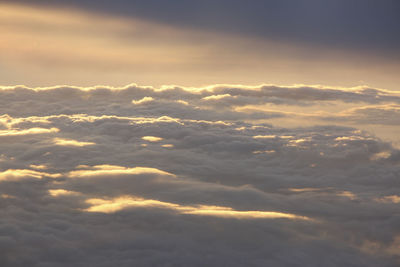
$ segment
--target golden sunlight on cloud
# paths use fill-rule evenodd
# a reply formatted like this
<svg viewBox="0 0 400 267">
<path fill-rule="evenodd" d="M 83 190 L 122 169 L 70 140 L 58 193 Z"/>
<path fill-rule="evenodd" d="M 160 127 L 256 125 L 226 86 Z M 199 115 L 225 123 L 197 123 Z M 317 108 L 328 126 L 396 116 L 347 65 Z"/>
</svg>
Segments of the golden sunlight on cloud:
<svg viewBox="0 0 400 267">
<path fill-rule="evenodd" d="M 48 169 L 48 166 L 44 164 L 37 165 L 33 164 L 29 165 L 30 168 L 37 170 L 44 170 Z"/>
<path fill-rule="evenodd" d="M 273 139 L 277 137 L 276 135 L 256 135 L 258 136 L 253 136 L 254 139 Z"/>
<path fill-rule="evenodd" d="M 351 200 L 353 200 L 357 199 L 357 196 L 353 193 L 349 191 L 340 191 L 342 192 L 338 192 L 336 195 L 340 197 L 345 197 Z"/>
<path fill-rule="evenodd" d="M 376 198 L 375 201 L 385 203 L 400 203 L 400 196 L 396 195 L 391 195 L 389 196 L 385 196 L 380 198 Z"/>
<path fill-rule="evenodd" d="M 1 194 L 0 197 L 4 199 L 16 199 L 16 197 L 12 195 L 6 194 Z"/>
<path fill-rule="evenodd" d="M 288 190 L 292 192 L 301 192 L 299 193 L 306 192 L 314 192 L 323 190 L 320 188 L 289 188 Z"/>
<path fill-rule="evenodd" d="M 370 159 L 373 161 L 384 159 L 386 159 L 390 157 L 391 156 L 391 152 L 389 151 L 383 151 L 378 153 L 377 153 L 371 156 Z"/>
<path fill-rule="evenodd" d="M 54 133 L 59 132 L 59 129 L 55 128 L 49 128 L 51 129 L 43 128 L 29 128 L 31 129 L 18 130 L 14 129 L 4 130 L 0 130 L 0 137 L 3 136 L 15 136 L 32 135 L 37 134 Z"/>
<path fill-rule="evenodd" d="M 186 106 L 190 105 L 189 104 L 189 102 L 182 100 L 176 100 L 176 102 Z"/>
<path fill-rule="evenodd" d="M 295 137 L 292 136 L 288 136 L 284 135 L 280 136 L 272 135 L 257 135 L 252 137 L 255 139 L 272 139 L 276 138 L 285 139 L 290 139 Z"/>
<path fill-rule="evenodd" d="M 132 103 L 136 105 L 147 103 L 155 101 L 154 100 L 154 98 L 152 97 L 145 97 L 139 100 L 132 100 Z"/>
<path fill-rule="evenodd" d="M 221 95 L 213 95 L 201 98 L 203 99 L 201 100 L 219 100 L 225 98 L 230 98 L 234 97 L 229 94 L 223 94 Z"/>
<path fill-rule="evenodd" d="M 81 193 L 73 191 L 66 190 L 62 189 L 51 189 L 47 191 L 49 192 L 49 194 L 54 197 L 65 196 L 74 196 L 81 195 Z"/>
<path fill-rule="evenodd" d="M 61 176 L 61 174 L 53 174 L 26 169 L 9 169 L 0 173 L 0 181 L 15 181 L 23 179 L 28 179 L 32 178 L 37 179 L 41 179 L 45 177 L 56 178 Z"/>
<path fill-rule="evenodd" d="M 165 145 L 161 145 L 161 147 L 168 148 L 172 148 L 175 146 L 172 144 L 163 144 Z"/>
<path fill-rule="evenodd" d="M 75 146 L 80 147 L 92 145 L 95 145 L 95 143 L 91 142 L 85 142 L 69 139 L 55 138 L 54 137 L 53 142 L 55 145 L 66 146 Z"/>
<path fill-rule="evenodd" d="M 341 137 L 338 137 L 334 140 L 337 141 L 349 141 L 364 140 L 370 140 L 368 139 L 372 140 L 372 138 L 368 138 L 359 136 L 345 136 Z"/>
<path fill-rule="evenodd" d="M 143 139 L 143 140 L 151 142 L 158 142 L 164 139 L 160 137 L 150 136 L 145 136 L 141 138 Z"/>
<path fill-rule="evenodd" d="M 242 219 L 276 219 L 281 218 L 299 220 L 313 220 L 308 217 L 287 213 L 268 211 L 241 211 L 235 210 L 229 207 L 203 205 L 189 206 L 149 199 L 137 198 L 129 196 L 123 196 L 112 199 L 88 199 L 86 202 L 92 206 L 86 209 L 86 211 L 91 212 L 113 213 L 127 208 L 134 207 L 156 208 L 163 209 L 169 209 L 182 214 L 189 214 L 203 216 L 224 217 Z"/>
<path fill-rule="evenodd" d="M 359 197 L 356 194 L 350 191 L 338 191 L 331 187 L 321 188 L 314 188 L 310 187 L 312 188 L 289 188 L 288 191 L 295 193 L 306 193 L 320 196 L 325 197 L 335 196 L 338 197 L 342 197 L 346 198 L 350 200 L 355 200 Z"/>
<path fill-rule="evenodd" d="M 229 217 L 241 219 L 251 219 L 251 218 L 255 219 L 259 218 L 260 219 L 272 219 L 283 218 L 290 219 L 307 220 L 311 220 L 309 217 L 296 215 L 287 213 L 267 211 L 240 211 L 234 210 L 229 207 L 207 206 L 200 206 L 184 212 L 182 213 L 188 214 L 209 216 L 222 217 Z"/>
<path fill-rule="evenodd" d="M 167 175 L 171 176 L 175 176 L 175 175 L 155 168 L 141 167 L 128 168 L 126 167 L 111 165 L 97 165 L 89 169 L 78 170 L 69 172 L 67 176 L 74 178 L 89 178 L 98 176 L 111 175 L 129 175 L 150 174 Z"/>
</svg>

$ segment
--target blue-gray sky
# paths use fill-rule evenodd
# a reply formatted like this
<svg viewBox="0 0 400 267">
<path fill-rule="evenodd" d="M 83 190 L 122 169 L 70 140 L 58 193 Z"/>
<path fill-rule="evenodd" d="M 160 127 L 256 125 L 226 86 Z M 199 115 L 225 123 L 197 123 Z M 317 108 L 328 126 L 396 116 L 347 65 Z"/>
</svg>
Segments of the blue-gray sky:
<svg viewBox="0 0 400 267">
<path fill-rule="evenodd" d="M 122 0 L 110 1 L 71 0 L 69 1 L 57 0 L 17 1 L 12 2 L 58 6 L 67 6 L 85 9 L 91 11 L 122 16 L 133 17 L 179 26 L 198 28 L 207 30 L 234 33 L 245 35 L 252 35 L 263 38 L 297 42 L 309 44 L 318 44 L 343 48 L 364 49 L 370 49 L 379 53 L 390 53 L 399 56 L 400 38 L 398 31 L 400 24 L 400 2 L 393 0 L 303 0 L 296 1 L 284 0 L 257 0 L 253 1 L 231 0 L 213 0 L 195 1 L 179 0 L 161 1 L 157 0 L 137 1 Z"/>
</svg>

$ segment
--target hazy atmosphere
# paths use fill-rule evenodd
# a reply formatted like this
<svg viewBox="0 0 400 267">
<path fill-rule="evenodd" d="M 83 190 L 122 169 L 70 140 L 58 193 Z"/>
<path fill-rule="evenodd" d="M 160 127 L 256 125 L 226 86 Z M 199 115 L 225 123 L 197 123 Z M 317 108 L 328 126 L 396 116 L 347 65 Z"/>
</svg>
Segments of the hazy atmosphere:
<svg viewBox="0 0 400 267">
<path fill-rule="evenodd" d="M 400 77 L 399 2 L 389 0 L 355 0 L 243 1 L 235 0 L 171 1 L 0 0 L 0 267 L 133 266 L 347 266 L 395 267 L 400 265 Z"/>
</svg>

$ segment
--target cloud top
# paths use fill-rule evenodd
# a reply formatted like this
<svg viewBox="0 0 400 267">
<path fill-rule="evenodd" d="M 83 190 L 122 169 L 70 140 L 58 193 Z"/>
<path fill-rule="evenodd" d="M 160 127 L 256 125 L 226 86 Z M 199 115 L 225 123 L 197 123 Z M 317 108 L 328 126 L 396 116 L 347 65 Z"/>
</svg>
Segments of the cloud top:
<svg viewBox="0 0 400 267">
<path fill-rule="evenodd" d="M 399 262 L 399 197 L 397 186 L 400 170 L 400 152 L 395 143 L 399 100 L 399 93 L 373 88 L 334 88 L 318 86 L 264 86 L 218 85 L 201 88 L 187 88 L 175 86 L 156 88 L 130 85 L 122 88 L 102 87 L 85 88 L 62 86 L 50 88 L 7 87 L 0 90 L 0 215 L 2 219 L 0 226 L 1 266 L 164 266 L 168 263 L 177 266 L 311 266 L 331 265 L 352 266 L 397 266 Z M 392 140 L 381 138 L 370 131 L 382 129 L 394 135 Z"/>
</svg>

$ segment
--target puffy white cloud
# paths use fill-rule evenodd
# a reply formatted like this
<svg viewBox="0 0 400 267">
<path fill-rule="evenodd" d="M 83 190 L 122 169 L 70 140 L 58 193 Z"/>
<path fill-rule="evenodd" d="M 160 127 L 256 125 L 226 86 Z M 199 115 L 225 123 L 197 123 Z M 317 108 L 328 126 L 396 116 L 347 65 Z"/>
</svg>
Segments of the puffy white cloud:
<svg viewBox="0 0 400 267">
<path fill-rule="evenodd" d="M 394 124 L 397 112 L 390 119 L 378 111 L 396 109 L 399 93 L 375 89 L 330 89 L 315 87 L 239 87 L 217 86 L 195 90 L 181 88 L 157 89 L 129 86 L 121 89 L 101 87 L 89 89 L 59 87 L 43 90 L 19 87 L 0 90 L 0 101 L 9 105 L 0 105 L 1 132 L 21 134 L 0 136 L 0 215 L 2 219 L 0 226 L 1 266 L 160 266 L 170 265 L 179 266 L 397 266 L 400 260 L 398 250 L 400 231 L 398 184 L 400 169 L 400 150 L 371 134 L 347 125 L 358 120 Z M 270 119 L 299 119 L 290 108 L 327 107 L 354 102 L 361 106 L 339 108 L 337 112 L 314 114 L 317 120 L 325 120 L 325 125 L 287 128 L 269 124 Z M 268 103 L 283 107 L 275 112 L 246 113 L 234 107 Z M 142 104 L 131 103 L 151 96 L 152 100 Z"/>
</svg>

